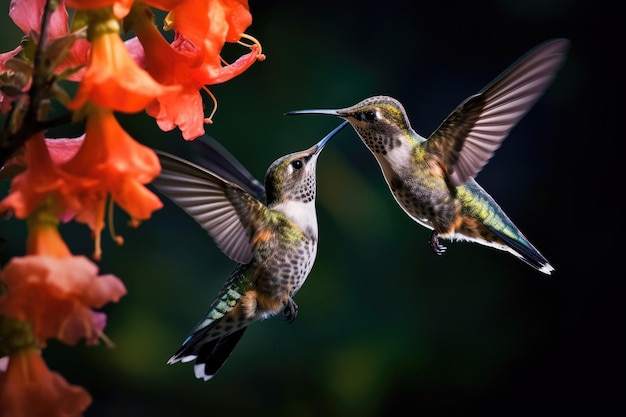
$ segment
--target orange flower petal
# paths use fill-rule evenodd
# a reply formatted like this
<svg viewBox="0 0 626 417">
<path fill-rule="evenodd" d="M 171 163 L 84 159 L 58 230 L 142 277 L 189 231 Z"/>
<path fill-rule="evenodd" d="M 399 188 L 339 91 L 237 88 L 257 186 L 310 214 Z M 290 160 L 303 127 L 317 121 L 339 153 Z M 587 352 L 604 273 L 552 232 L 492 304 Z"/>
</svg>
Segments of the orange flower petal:
<svg viewBox="0 0 626 417">
<path fill-rule="evenodd" d="M 194 73 L 194 77 L 201 83 L 209 85 L 223 83 L 239 75 L 244 72 L 255 62 L 260 58 L 260 53 L 261 51 L 258 45 L 250 45 L 251 52 L 238 58 L 235 62 L 226 66 L 222 66 L 221 61 L 208 61 Z"/>
<path fill-rule="evenodd" d="M 39 351 L 35 349 L 24 349 L 13 353 L 10 357 L 6 373 L 0 377 L 0 416 L 5 417 L 59 417 L 80 416 L 92 401 L 91 395 L 82 387 L 68 384 L 66 380 L 58 373 L 50 371 L 44 361 Z"/>
<path fill-rule="evenodd" d="M 168 92 L 176 91 L 181 88 L 177 86 L 166 87 L 158 83 L 144 70 L 138 67 L 131 57 L 123 42 L 117 33 L 104 33 L 94 37 L 91 47 L 90 62 L 74 99 L 68 104 L 68 108 L 75 110 L 79 108 L 89 101 L 106 108 L 117 111 L 131 113 L 141 111 L 154 99 Z"/>
<path fill-rule="evenodd" d="M 178 125 L 185 140 L 191 140 L 205 133 L 204 128 L 204 118 L 202 98 L 199 92 L 201 84 L 192 78 L 194 68 L 201 64 L 201 50 L 189 42 L 181 42 L 182 37 L 178 36 L 172 45 L 169 44 L 150 20 L 145 19 L 136 21 L 133 27 L 146 52 L 145 57 L 146 70 L 153 76 L 156 81 L 165 85 L 179 85 L 182 90 L 161 95 L 146 108 L 146 112 L 155 118 L 158 126 L 164 131 L 169 131 Z"/>
<path fill-rule="evenodd" d="M 47 0 L 12 0 L 10 4 L 9 15 L 16 25 L 27 35 L 32 31 L 39 33 L 41 24 L 41 18 Z M 65 7 L 61 6 L 56 8 L 50 17 L 48 32 L 51 39 L 57 38 L 68 33 L 68 14 Z"/>
<path fill-rule="evenodd" d="M 57 210 L 60 215 L 77 209 L 77 202 L 71 194 L 71 187 L 78 183 L 83 183 L 86 187 L 91 184 L 83 179 L 70 177 L 57 166 L 52 161 L 42 134 L 38 133 L 29 139 L 25 145 L 26 150 L 24 158 L 27 168 L 24 172 L 16 176 L 11 183 L 11 190 L 8 196 L 0 202 L 0 213 L 11 209 L 17 218 L 25 219 L 48 195 L 53 195 L 57 206 Z"/>
<path fill-rule="evenodd" d="M 204 134 L 204 115 L 202 98 L 197 88 L 193 86 L 185 86 L 178 94 L 168 94 L 161 97 L 149 105 L 146 109 L 147 114 L 155 118 L 158 126 L 164 131 L 169 131 L 178 126 L 184 139 L 187 140 L 192 140 Z"/>
<path fill-rule="evenodd" d="M 131 215 L 134 219 L 143 220 L 149 219 L 154 211 L 162 207 L 162 203 L 160 199 L 143 185 L 135 179 L 128 176 L 126 176 L 120 184 L 118 189 L 111 194 L 116 203 L 125 211 Z"/>
<path fill-rule="evenodd" d="M 107 194 L 99 189 L 91 189 L 87 188 L 79 192 L 81 208 L 76 212 L 75 221 L 85 224 L 89 227 L 96 239 L 95 259 L 99 259 L 101 254 L 99 242 L 101 233 L 104 228 L 104 223 L 105 209 Z"/>
<path fill-rule="evenodd" d="M 72 175 L 97 182 L 81 189 L 78 193 L 83 208 L 77 214 L 77 221 L 88 222 L 96 234 L 101 231 L 105 200 L 108 193 L 126 211 L 134 218 L 143 220 L 149 218 L 152 212 L 162 207 L 160 200 L 143 185 L 152 181 L 159 173 L 161 168 L 158 158 L 153 150 L 137 142 L 124 131 L 117 121 L 112 111 L 95 106 L 93 106 L 88 116 L 84 143 L 74 158 L 62 165 L 64 170 Z"/>
<path fill-rule="evenodd" d="M 202 50 L 203 63 L 194 72 L 194 80 L 201 85 L 222 83 L 242 73 L 259 58 L 261 50 L 259 45 L 250 46 L 251 52 L 237 60 L 234 64 L 223 67 L 220 54 L 226 42 L 238 42 L 252 22 L 247 0 L 210 0 L 205 2 L 189 1 L 183 1 L 171 9 L 171 13 L 174 17 L 174 28 L 177 32 L 176 39 L 173 44 L 181 37 Z"/>
<path fill-rule="evenodd" d="M 75 138 L 53 138 L 55 139 L 47 138 L 45 140 L 46 146 L 50 155 L 51 160 L 56 164 L 60 164 L 72 158 L 78 151 L 82 145 L 85 134 Z"/>
<path fill-rule="evenodd" d="M 247 0 L 213 0 L 203 1 L 194 0 L 190 1 L 181 1 L 176 5 L 168 9 L 174 17 L 174 29 L 196 45 L 204 47 L 211 55 L 220 52 L 225 42 L 237 42 L 246 29 L 252 23 L 252 19 Z M 162 3 L 150 0 L 145 3 Z"/>
<path fill-rule="evenodd" d="M 77 39 L 72 45 L 68 54 L 59 64 L 55 69 L 55 73 L 59 74 L 65 70 L 74 69 L 75 71 L 67 77 L 68 80 L 75 81 L 81 81 L 86 73 L 86 66 L 89 60 L 90 48 L 90 43 L 85 39 Z M 76 70 L 76 68 L 81 68 Z"/>
<path fill-rule="evenodd" d="M 0 272 L 0 279 L 7 288 L 0 298 L 0 313 L 20 320 L 29 320 L 40 346 L 44 346 L 47 339 L 57 338 L 68 344 L 75 344 L 80 338 L 85 337 L 89 343 L 94 344 L 103 332 L 104 321 L 95 316 L 91 308 L 99 308 L 109 302 L 116 302 L 126 293 L 126 289 L 121 281 L 113 275 L 98 275 L 98 267 L 84 256 L 72 256 L 61 258 L 32 255 L 23 257 L 14 257 Z M 82 323 L 78 328 L 75 323 Z"/>
<path fill-rule="evenodd" d="M 227 1 L 220 2 L 227 11 L 225 14 L 225 19 L 228 24 L 228 29 L 225 35 L 225 42 L 237 42 L 245 31 L 252 23 L 252 16 L 249 10 L 248 0 L 225 0 Z"/>
</svg>

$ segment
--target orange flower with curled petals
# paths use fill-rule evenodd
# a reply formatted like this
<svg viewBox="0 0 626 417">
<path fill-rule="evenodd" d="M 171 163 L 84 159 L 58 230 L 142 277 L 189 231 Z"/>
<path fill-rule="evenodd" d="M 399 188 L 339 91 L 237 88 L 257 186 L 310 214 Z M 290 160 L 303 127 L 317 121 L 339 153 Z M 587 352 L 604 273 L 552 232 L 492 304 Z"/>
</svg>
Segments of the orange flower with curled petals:
<svg viewBox="0 0 626 417">
<path fill-rule="evenodd" d="M 155 81 L 146 71 L 138 67 L 130 55 L 119 35 L 119 23 L 111 16 L 106 17 L 102 20 L 96 20 L 101 17 L 98 13 L 90 22 L 90 27 L 99 28 L 100 32 L 95 29 L 91 41 L 91 48 L 88 66 L 74 99 L 68 103 L 68 108 L 75 110 L 90 102 L 115 111 L 134 113 L 142 110 L 157 97 L 180 90 L 179 86 L 164 86 Z"/>
<path fill-rule="evenodd" d="M 146 52 L 144 57 L 146 69 L 153 77 L 158 82 L 165 85 L 179 85 L 182 90 L 172 93 L 163 95 L 155 100 L 146 108 L 146 112 L 155 118 L 158 126 L 164 131 L 169 131 L 178 125 L 185 140 L 192 140 L 204 133 L 204 118 L 202 98 L 199 91 L 203 85 L 192 78 L 194 68 L 201 62 L 200 49 L 191 44 L 186 48 L 178 48 L 168 43 L 150 19 L 140 17 L 146 15 L 140 12 L 131 14 L 138 17 L 132 27 Z"/>
<path fill-rule="evenodd" d="M 221 50 L 225 42 L 235 42 L 239 41 L 245 30 L 253 23 L 247 0 L 145 0 L 144 3 L 160 9 L 170 11 L 166 21 L 166 27 L 179 33 L 196 45 L 205 49 L 208 54 L 213 55 Z"/>
<path fill-rule="evenodd" d="M 72 212 L 76 212 L 80 207 L 79 202 L 72 190 L 78 186 L 87 188 L 94 184 L 92 180 L 70 176 L 56 165 L 52 160 L 45 143 L 42 133 L 37 133 L 26 142 L 24 160 L 27 169 L 13 178 L 9 195 L 0 202 L 0 213 L 10 211 L 17 217 L 21 219 L 27 218 L 33 210 L 49 196 L 53 197 L 57 214 L 60 217 Z"/>
<path fill-rule="evenodd" d="M 92 397 L 85 389 L 79 386 L 71 385 L 58 373 L 50 371 L 37 348 L 32 347 L 15 351 L 10 356 L 6 372 L 0 372 L 0 417 L 65 417 L 82 415 L 83 411 L 92 403 Z"/>
<path fill-rule="evenodd" d="M 193 44 L 202 49 L 202 64 L 195 69 L 194 79 L 202 85 L 209 85 L 222 83 L 229 80 L 242 73 L 258 60 L 265 60 L 260 43 L 255 39 L 245 34 L 245 30 L 251 25 L 252 19 L 247 0 L 209 0 L 197 2 L 189 1 L 180 3 L 170 9 L 170 14 L 166 20 L 166 26 L 171 27 L 180 35 Z M 252 51 L 244 55 L 231 64 L 224 65 L 220 54 L 226 42 L 232 43 L 239 42 L 242 37 L 251 40 L 253 44 L 247 45 Z M 164 3 L 170 2 L 147 0 L 147 4 Z"/>
<path fill-rule="evenodd" d="M 104 226 L 104 218 L 106 198 L 110 194 L 113 200 L 134 219 L 143 220 L 150 218 L 152 212 L 162 207 L 160 199 L 143 185 L 152 181 L 159 173 L 161 169 L 158 158 L 153 150 L 137 142 L 122 129 L 111 110 L 91 105 L 88 111 L 84 143 L 74 157 L 60 166 L 67 174 L 87 180 L 88 186 L 77 185 L 73 191 L 82 206 L 76 213 L 76 220 L 89 225 L 96 237 L 96 259 L 98 259 L 100 248 L 99 241 L 101 232 Z"/>
<path fill-rule="evenodd" d="M 222 83 L 242 73 L 257 60 L 263 60 L 260 43 L 256 39 L 244 34 L 245 29 L 250 26 L 252 19 L 249 9 L 247 0 L 211 0 L 208 12 L 209 25 L 203 41 L 203 47 L 205 51 L 203 65 L 199 68 L 195 77 L 201 82 L 208 85 Z M 248 46 L 251 52 L 239 58 L 232 64 L 224 66 L 220 54 L 225 42 L 239 42 L 242 37 L 252 40 L 253 44 Z"/>
<path fill-rule="evenodd" d="M 70 345 L 76 344 L 81 338 L 85 338 L 87 344 L 96 344 L 102 335 L 106 320 L 104 314 L 93 311 L 92 308 L 100 308 L 109 302 L 116 302 L 126 293 L 126 289 L 121 281 L 113 275 L 98 275 L 98 267 L 84 256 L 71 256 L 59 258 L 45 255 L 30 255 L 23 257 L 14 257 L 0 272 L 0 280 L 5 284 L 5 291 L 0 298 L 0 314 L 20 320 L 28 320 L 31 324 L 33 332 L 40 347 L 45 346 L 47 339 L 56 338 Z"/>
<path fill-rule="evenodd" d="M 145 0 L 144 3 L 161 10 L 169 11 L 164 27 L 167 30 L 172 29 L 177 33 L 181 34 L 199 48 L 202 48 L 210 25 L 221 25 L 221 22 L 211 22 L 209 19 L 209 11 L 217 1 L 213 0 Z"/>
<path fill-rule="evenodd" d="M 159 127 L 166 132 L 178 126 L 185 140 L 192 140 L 204 133 L 204 123 L 211 123 L 211 117 L 215 112 L 215 108 L 208 118 L 204 117 L 202 98 L 199 89 L 205 89 L 215 102 L 215 98 L 203 85 L 224 82 L 240 74 L 262 56 L 260 44 L 247 45 L 252 51 L 239 59 L 233 64 L 224 66 L 220 54 L 226 39 L 234 41 L 241 39 L 243 30 L 249 25 L 251 19 L 233 17 L 233 13 L 214 2 L 204 1 L 191 8 L 193 1 L 174 3 L 172 14 L 176 22 L 185 21 L 188 25 L 178 25 L 173 42 L 169 44 L 153 23 L 152 13 L 145 4 L 139 3 L 134 5 L 125 23 L 134 30 L 144 49 L 143 60 L 146 70 L 160 83 L 166 85 L 179 85 L 181 90 L 158 97 L 146 108 L 146 112 L 155 118 Z M 240 7 L 248 18 L 249 14 L 246 1 L 244 7 Z M 154 6 L 167 7 L 171 6 L 162 1 Z M 212 35 L 213 31 L 221 34 L 216 38 Z M 233 20 L 237 25 L 231 24 L 225 19 Z"/>
</svg>

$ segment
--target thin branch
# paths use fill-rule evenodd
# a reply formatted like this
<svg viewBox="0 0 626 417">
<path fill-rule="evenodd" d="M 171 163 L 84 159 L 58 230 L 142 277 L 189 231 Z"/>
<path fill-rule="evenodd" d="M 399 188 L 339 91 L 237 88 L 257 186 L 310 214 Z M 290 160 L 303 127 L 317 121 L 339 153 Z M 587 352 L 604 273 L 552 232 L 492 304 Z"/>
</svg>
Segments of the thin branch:
<svg viewBox="0 0 626 417">
<path fill-rule="evenodd" d="M 33 71 L 31 87 L 28 93 L 28 105 L 24 107 L 24 101 L 19 99 L 15 101 L 14 106 L 8 117 L 13 120 L 20 117 L 17 113 L 25 111 L 23 118 L 17 130 L 13 133 L 6 127 L 0 135 L 0 169 L 15 152 L 20 149 L 27 140 L 36 133 L 49 127 L 48 123 L 41 121 L 39 112 L 42 102 L 50 96 L 50 91 L 55 81 L 55 77 L 50 77 L 49 64 L 46 60 L 45 53 L 48 40 L 48 35 L 50 16 L 58 6 L 58 0 L 47 0 L 42 15 L 40 32 L 33 63 Z M 52 124 L 57 125 L 58 119 Z"/>
</svg>

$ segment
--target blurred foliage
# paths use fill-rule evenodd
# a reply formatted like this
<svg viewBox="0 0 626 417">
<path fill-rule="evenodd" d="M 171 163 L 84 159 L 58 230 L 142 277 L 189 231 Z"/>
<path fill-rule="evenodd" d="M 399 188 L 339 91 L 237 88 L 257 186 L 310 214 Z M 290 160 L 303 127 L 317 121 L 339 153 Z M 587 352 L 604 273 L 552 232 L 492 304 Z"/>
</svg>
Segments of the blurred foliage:
<svg viewBox="0 0 626 417">
<path fill-rule="evenodd" d="M 210 87 L 220 104 L 208 133 L 218 139 L 260 180 L 274 158 L 309 147 L 340 122 L 323 116 L 283 117 L 290 109 L 346 107 L 376 93 L 394 96 L 405 104 L 414 128 L 425 137 L 465 98 L 479 90 L 529 49 L 553 36 L 572 39 L 570 56 L 548 92 L 519 124 L 477 179 L 556 268 L 556 274 L 547 278 L 507 254 L 467 243 L 449 243 L 446 255 L 437 258 L 426 243 L 430 232 L 409 220 L 392 199 L 375 162 L 351 128 L 344 129 L 327 147 L 318 165 L 318 210 L 320 240 L 317 263 L 296 299 L 301 311 L 293 325 L 276 318 L 252 325 L 220 373 L 208 383 L 194 379 L 192 364 L 165 365 L 168 359 L 202 315 L 233 266 L 198 225 L 170 203 L 137 229 L 127 228 L 125 215 L 119 211 L 114 224 L 126 242 L 120 248 L 104 235 L 102 273 L 114 273 L 124 281 L 130 292 L 117 304 L 107 306 L 107 333 L 117 348 L 51 345 L 44 352 L 48 365 L 74 384 L 85 386 L 95 398 L 86 416 L 189 416 L 196 415 L 319 416 L 380 416 L 398 413 L 441 415 L 478 412 L 482 415 L 525 415 L 539 411 L 591 410 L 600 414 L 616 404 L 618 369 L 619 304 L 606 264 L 610 257 L 593 224 L 582 230 L 581 223 L 598 217 L 595 176 L 604 177 L 603 166 L 592 168 L 587 141 L 595 137 L 596 151 L 609 151 L 607 140 L 616 132 L 617 108 L 609 101 L 617 96 L 608 85 L 619 65 L 604 65 L 600 46 L 618 40 L 616 14 L 605 12 L 601 4 L 564 0 L 530 1 L 323 1 L 310 2 L 249 0 L 254 22 L 247 32 L 261 40 L 267 59 L 231 81 Z M 191 148 L 176 131 L 163 133 L 147 115 L 120 115 L 120 120 L 131 135 L 147 145 L 191 158 Z M 12 220 L 1 223 L 0 236 L 7 240 L 0 252 L 0 263 L 24 253 L 25 223 Z M 69 223 L 60 229 L 74 253 L 91 254 L 92 244 L 87 227 Z M 2 1 L 0 51 L 12 50 L 22 36 L 6 15 L 8 1 Z M 54 134 L 76 135 L 80 127 L 69 127 Z"/>
</svg>

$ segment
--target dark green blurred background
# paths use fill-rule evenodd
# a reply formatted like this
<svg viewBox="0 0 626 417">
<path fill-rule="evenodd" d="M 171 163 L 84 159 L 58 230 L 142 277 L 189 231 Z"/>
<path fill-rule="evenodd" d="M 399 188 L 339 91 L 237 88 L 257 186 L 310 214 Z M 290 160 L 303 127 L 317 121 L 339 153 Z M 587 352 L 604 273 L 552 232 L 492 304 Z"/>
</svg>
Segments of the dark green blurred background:
<svg viewBox="0 0 626 417">
<path fill-rule="evenodd" d="M 201 228 L 169 202 L 138 230 L 126 227 L 126 215 L 118 210 L 115 225 L 127 243 L 117 248 L 105 233 L 101 272 L 117 274 L 128 287 L 127 297 L 107 308 L 109 323 L 105 331 L 117 347 L 68 347 L 52 340 L 43 354 L 50 368 L 63 374 L 69 382 L 86 387 L 95 399 L 85 416 L 194 416 L 198 415 L 315 416 L 388 416 L 405 410 L 411 415 L 520 415 L 593 411 L 597 415 L 623 404 L 623 348 L 619 336 L 624 330 L 616 277 L 623 278 L 623 269 L 608 235 L 621 217 L 617 217 L 617 183 L 611 186 L 615 141 L 623 142 L 623 128 L 617 129 L 619 75 L 616 61 L 624 47 L 617 11 L 596 2 L 559 0 L 441 1 L 249 1 L 254 22 L 247 32 L 260 40 L 267 58 L 233 80 L 212 88 L 220 107 L 207 133 L 218 139 L 260 180 L 274 158 L 311 146 L 340 122 L 323 116 L 284 117 L 290 109 L 345 107 L 377 93 L 394 96 L 404 103 L 415 130 L 427 137 L 462 100 L 480 89 L 532 47 L 552 37 L 569 37 L 573 42 L 567 61 L 549 90 L 520 123 L 477 178 L 528 237 L 557 269 L 547 278 L 506 253 L 468 243 L 449 243 L 445 256 L 434 256 L 427 242 L 430 232 L 409 220 L 393 200 L 374 160 L 351 128 L 344 129 L 325 150 L 318 165 L 318 212 L 320 239 L 317 263 L 296 299 L 301 311 L 293 325 L 276 318 L 253 324 L 219 374 L 207 383 L 194 378 L 192 364 L 165 365 L 168 359 L 202 315 L 233 266 Z M 191 146 L 175 131 L 162 133 L 145 114 L 119 117 L 125 128 L 142 143 L 191 158 Z M 22 221 L 3 221 L 0 234 L 9 241 L 0 253 L 1 263 L 24 253 L 25 227 Z M 93 246 L 86 226 L 67 224 L 61 228 L 74 253 L 90 254 Z M 1 51 L 12 50 L 22 36 L 6 15 L 8 0 L 3 0 Z"/>
</svg>

